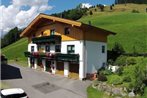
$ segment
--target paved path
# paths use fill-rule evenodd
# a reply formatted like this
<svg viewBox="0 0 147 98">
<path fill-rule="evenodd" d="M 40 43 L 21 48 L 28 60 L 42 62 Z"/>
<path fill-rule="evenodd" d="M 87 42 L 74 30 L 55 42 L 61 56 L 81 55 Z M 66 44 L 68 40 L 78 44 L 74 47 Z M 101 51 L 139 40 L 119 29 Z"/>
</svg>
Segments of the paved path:
<svg viewBox="0 0 147 98">
<path fill-rule="evenodd" d="M 6 83 L 12 87 L 16 87 L 23 88 L 26 92 L 28 94 L 29 98 L 85 98 L 87 97 L 86 90 L 86 89 L 90 84 L 92 82 L 88 81 L 84 81 L 69 79 L 59 75 L 52 75 L 48 73 L 24 67 L 16 66 L 18 65 L 13 64 L 13 66 L 11 65 L 7 66 L 10 68 L 4 67 L 2 67 L 2 81 L 6 82 Z M 2 66 L 4 66 L 3 64 Z M 10 69 L 12 70 L 9 70 Z"/>
</svg>

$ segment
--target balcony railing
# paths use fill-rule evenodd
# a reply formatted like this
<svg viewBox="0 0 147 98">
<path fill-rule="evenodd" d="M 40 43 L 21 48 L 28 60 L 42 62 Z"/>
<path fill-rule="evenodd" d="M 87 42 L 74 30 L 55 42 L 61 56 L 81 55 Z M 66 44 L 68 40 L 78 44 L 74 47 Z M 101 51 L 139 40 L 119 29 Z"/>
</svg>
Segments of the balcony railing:
<svg viewBox="0 0 147 98">
<path fill-rule="evenodd" d="M 32 42 L 35 43 L 61 43 L 61 36 L 59 35 L 50 35 L 52 36 L 48 36 L 38 37 L 32 38 Z"/>
<path fill-rule="evenodd" d="M 46 59 L 50 59 L 60 61 L 74 62 L 77 62 L 78 64 L 79 60 L 79 54 L 69 54 L 55 53 L 55 54 L 47 52 L 46 53 L 38 52 L 31 52 L 33 53 L 29 52 L 24 52 L 25 56 L 28 57 L 39 58 Z"/>
<path fill-rule="evenodd" d="M 56 60 L 59 61 L 64 61 L 75 62 L 79 62 L 79 54 L 64 54 L 60 53 L 59 55 L 59 53 L 55 55 Z"/>
<path fill-rule="evenodd" d="M 50 59 L 55 59 L 54 56 L 55 58 L 54 54 L 52 54 L 48 52 L 45 53 L 41 52 L 24 52 L 26 58 L 27 57 L 39 58 Z"/>
</svg>

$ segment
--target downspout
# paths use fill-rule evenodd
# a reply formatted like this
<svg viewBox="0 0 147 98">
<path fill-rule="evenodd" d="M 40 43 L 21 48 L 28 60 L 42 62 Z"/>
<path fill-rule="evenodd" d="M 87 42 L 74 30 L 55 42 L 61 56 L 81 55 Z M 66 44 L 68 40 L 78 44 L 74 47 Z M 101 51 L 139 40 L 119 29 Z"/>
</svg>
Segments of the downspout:
<svg viewBox="0 0 147 98">
<path fill-rule="evenodd" d="M 84 70 L 83 68 L 84 78 L 86 78 L 86 71 L 87 63 L 86 62 L 87 58 L 86 45 L 86 39 L 85 41 L 86 33 L 85 35 L 86 31 L 84 29 L 83 32 L 83 62 Z"/>
</svg>

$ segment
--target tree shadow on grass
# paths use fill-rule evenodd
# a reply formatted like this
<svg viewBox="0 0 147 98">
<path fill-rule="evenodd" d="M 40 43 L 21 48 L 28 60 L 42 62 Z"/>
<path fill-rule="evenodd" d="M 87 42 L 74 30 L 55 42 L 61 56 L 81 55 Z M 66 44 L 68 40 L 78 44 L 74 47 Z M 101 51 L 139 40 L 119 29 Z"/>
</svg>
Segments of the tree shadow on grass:
<svg viewBox="0 0 147 98">
<path fill-rule="evenodd" d="M 5 80 L 14 79 L 22 79 L 21 73 L 19 68 L 6 64 L 1 64 L 1 80 Z"/>
</svg>

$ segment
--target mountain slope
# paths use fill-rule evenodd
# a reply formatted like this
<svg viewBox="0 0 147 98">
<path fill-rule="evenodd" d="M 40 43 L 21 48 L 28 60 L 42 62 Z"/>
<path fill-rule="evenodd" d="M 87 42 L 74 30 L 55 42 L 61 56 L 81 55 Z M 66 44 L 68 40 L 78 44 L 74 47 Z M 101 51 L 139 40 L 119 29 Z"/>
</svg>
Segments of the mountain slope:
<svg viewBox="0 0 147 98">
<path fill-rule="evenodd" d="M 26 59 L 24 55 L 24 52 L 27 51 L 27 46 L 28 42 L 27 38 L 23 38 L 14 43 L 2 49 L 2 54 L 3 54 L 10 60 L 11 59 L 15 59 L 16 57 L 20 60 L 25 60 Z"/>
<path fill-rule="evenodd" d="M 115 13 L 111 12 L 110 13 L 100 12 L 101 15 L 98 15 L 98 13 L 91 15 L 83 17 L 78 21 L 80 21 L 86 23 L 88 23 L 88 21 L 91 21 L 92 25 L 98 27 L 115 32 L 116 33 L 118 33 L 114 36 L 109 36 L 108 41 L 108 49 L 111 49 L 113 46 L 115 42 L 120 43 L 124 48 L 126 52 L 131 52 L 135 51 L 140 52 L 147 52 L 147 14 L 145 13 L 141 13 L 123 12 L 119 12 Z"/>
</svg>

